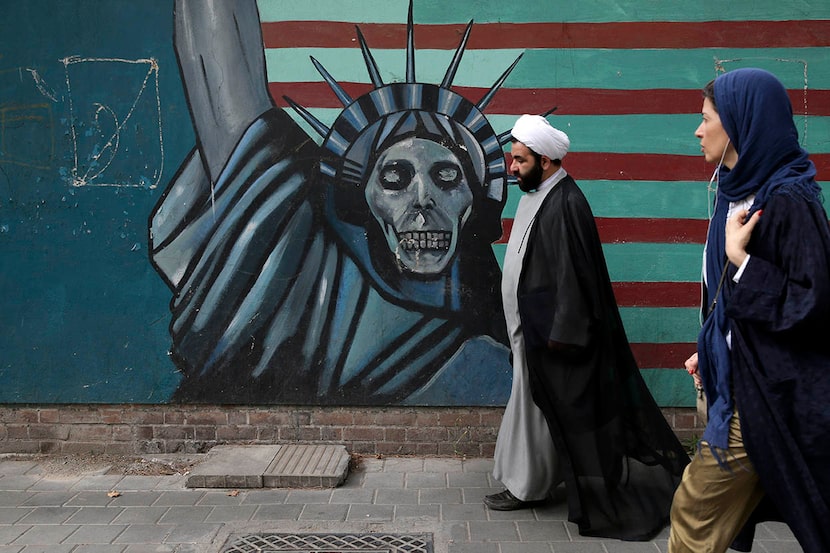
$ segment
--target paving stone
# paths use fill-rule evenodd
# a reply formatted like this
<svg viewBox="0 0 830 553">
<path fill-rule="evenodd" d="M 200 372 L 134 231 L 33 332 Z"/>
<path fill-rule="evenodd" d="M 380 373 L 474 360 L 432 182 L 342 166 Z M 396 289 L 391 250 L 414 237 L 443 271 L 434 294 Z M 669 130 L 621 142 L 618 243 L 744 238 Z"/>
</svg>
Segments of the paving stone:
<svg viewBox="0 0 830 553">
<path fill-rule="evenodd" d="M 203 524 L 190 524 L 178 525 L 173 528 L 165 539 L 165 543 L 210 543 L 222 526 L 221 524 Z"/>
<path fill-rule="evenodd" d="M 148 506 L 152 505 L 158 500 L 161 495 L 161 492 L 153 491 L 117 491 L 120 495 L 112 498 L 112 502 L 108 505 L 125 507 L 128 506 Z"/>
<path fill-rule="evenodd" d="M 303 509 L 304 505 L 261 505 L 256 511 L 251 520 L 262 520 L 266 521 L 281 520 L 298 520 Z"/>
<path fill-rule="evenodd" d="M 501 553 L 551 553 L 552 551 L 550 544 L 539 542 L 530 542 L 532 543 L 502 541 L 500 544 Z"/>
<path fill-rule="evenodd" d="M 10 544 L 12 542 L 31 528 L 31 526 L 25 525 L 17 525 L 13 526 L 0 526 L 0 543 Z"/>
<path fill-rule="evenodd" d="M 197 504 L 203 496 L 202 492 L 194 490 L 183 490 L 181 491 L 167 491 L 161 492 L 161 494 L 154 504 L 156 506 L 170 505 L 173 506 L 191 506 Z"/>
<path fill-rule="evenodd" d="M 41 545 L 60 544 L 70 535 L 77 530 L 80 526 L 72 525 L 64 525 L 49 524 L 45 525 L 38 525 L 32 526 L 25 532 L 14 540 L 14 544 L 33 545 Z"/>
<path fill-rule="evenodd" d="M 27 474 L 26 473 L 39 465 L 38 463 L 31 461 L 4 461 L 0 461 L 0 475 L 6 476 Z"/>
<path fill-rule="evenodd" d="M 347 517 L 347 521 L 364 522 L 392 521 L 394 517 L 394 506 L 390 505 L 352 505 L 348 512 Z"/>
<path fill-rule="evenodd" d="M 206 459 L 194 468 L 186 480 L 186 486 L 192 488 L 277 488 L 281 487 L 298 488 L 333 488 L 343 483 L 347 477 L 350 458 L 344 446 L 291 444 L 271 446 L 215 446 L 207 455 Z"/>
<path fill-rule="evenodd" d="M 424 460 L 419 458 L 385 458 L 383 465 L 383 472 L 420 472 L 424 470 Z"/>
<path fill-rule="evenodd" d="M 218 506 L 214 508 L 204 521 L 222 523 L 234 521 L 247 521 L 252 519 L 258 507 L 254 505 L 236 505 L 232 506 Z"/>
<path fill-rule="evenodd" d="M 117 517 L 112 521 L 121 524 L 153 524 L 159 521 L 162 516 L 166 513 L 169 507 L 132 506 L 134 507 L 125 507 Z"/>
<path fill-rule="evenodd" d="M 191 507 L 175 506 L 170 508 L 158 521 L 159 524 L 173 524 L 196 523 L 203 523 L 214 508 L 210 506 Z"/>
<path fill-rule="evenodd" d="M 209 451 L 206 458 L 199 465 L 195 466 L 186 479 L 186 486 L 190 488 L 262 488 L 262 475 L 281 446 L 250 446 L 240 447 L 217 445 Z"/>
<path fill-rule="evenodd" d="M 382 473 L 369 473 L 365 474 L 362 485 L 367 488 L 404 488 L 404 479 L 405 473 L 401 472 L 393 473 L 380 472 Z"/>
<path fill-rule="evenodd" d="M 24 502 L 33 496 L 32 492 L 18 491 L 3 491 L 0 495 L 0 507 L 8 506 L 12 507 L 24 504 Z"/>
<path fill-rule="evenodd" d="M 339 486 L 347 477 L 350 458 L 344 446 L 327 445 L 293 445 L 291 446 L 282 446 L 263 475 L 263 487 L 322 487 L 333 488 Z"/>
<path fill-rule="evenodd" d="M 131 524 L 114 540 L 114 543 L 131 544 L 145 544 L 162 543 L 172 528 L 172 526 L 166 525 L 144 524 Z"/>
<path fill-rule="evenodd" d="M 436 522 L 440 520 L 440 505 L 395 505 L 394 521 L 409 522 L 420 521 Z"/>
<path fill-rule="evenodd" d="M 61 506 L 68 502 L 76 494 L 71 492 L 35 492 L 18 505 L 29 506 L 35 506 L 39 507 L 46 506 Z"/>
<path fill-rule="evenodd" d="M 429 489 L 420 489 L 419 502 L 421 504 L 443 504 L 458 505 L 462 504 L 462 494 L 460 489 L 433 488 Z"/>
<path fill-rule="evenodd" d="M 124 509 L 120 507 L 115 508 L 111 507 L 80 507 L 74 514 L 68 518 L 66 522 L 72 524 L 94 524 L 98 525 L 111 523 Z"/>
<path fill-rule="evenodd" d="M 107 494 L 112 490 L 100 490 L 96 491 L 81 491 L 69 498 L 64 504 L 66 506 L 91 507 L 103 507 L 112 504 L 116 498 L 111 497 Z"/>
<path fill-rule="evenodd" d="M 405 481 L 405 488 L 445 488 L 447 485 L 447 477 L 446 473 L 434 473 L 430 472 L 412 473 L 411 472 L 406 474 Z"/>
<path fill-rule="evenodd" d="M 69 490 L 79 483 L 81 479 L 79 476 L 75 478 L 62 478 L 58 479 L 42 478 L 36 482 L 28 489 L 31 491 L 56 491 Z"/>
<path fill-rule="evenodd" d="M 12 491 L 13 490 L 26 490 L 38 482 L 42 478 L 39 476 L 13 475 L 8 475 L 0 479 L 0 490 Z"/>
<path fill-rule="evenodd" d="M 466 472 L 462 473 L 447 473 L 449 487 L 478 488 L 485 488 L 489 487 L 489 480 L 486 473 L 476 472 Z"/>
<path fill-rule="evenodd" d="M 517 525 L 520 537 L 522 541 L 565 541 L 570 540 L 571 535 L 566 528 L 565 524 L 548 521 L 518 521 Z M 577 536 L 577 531 L 572 534 Z"/>
<path fill-rule="evenodd" d="M 13 524 L 17 522 L 34 509 L 32 508 L 6 507 L 0 507 L 0 524 Z"/>
<path fill-rule="evenodd" d="M 448 521 L 463 521 L 486 520 L 487 518 L 486 508 L 482 505 L 442 505 L 442 519 Z"/>
<path fill-rule="evenodd" d="M 419 490 L 405 489 L 378 489 L 376 492 L 375 504 L 411 505 L 418 504 L 418 500 L 420 492 Z"/>
<path fill-rule="evenodd" d="M 372 504 L 374 500 L 375 491 L 371 489 L 339 489 L 332 490 L 330 503 L 335 504 Z"/>
<path fill-rule="evenodd" d="M 38 507 L 33 509 L 24 517 L 20 521 L 21 524 L 62 524 L 80 509 L 76 507 Z"/>
<path fill-rule="evenodd" d="M 123 553 L 125 550 L 125 545 L 105 544 L 82 544 L 73 549 L 71 553 Z"/>
<path fill-rule="evenodd" d="M 349 506 L 345 505 L 325 505 L 311 504 L 304 507 L 300 515 L 299 520 L 304 521 L 310 521 L 314 520 L 323 521 L 345 521 L 348 512 Z"/>
<path fill-rule="evenodd" d="M 129 526 L 127 525 L 88 524 L 81 527 L 67 538 L 64 543 L 73 544 L 110 544 Z M 122 544 L 121 549 L 124 549 Z"/>
<path fill-rule="evenodd" d="M 331 502 L 332 490 L 312 490 L 294 489 L 296 490 L 291 490 L 286 498 L 285 503 L 290 504 L 328 504 Z"/>
<path fill-rule="evenodd" d="M 471 521 L 469 525 L 471 541 L 519 541 L 519 537 L 517 527 L 514 522 L 506 521 Z"/>
</svg>

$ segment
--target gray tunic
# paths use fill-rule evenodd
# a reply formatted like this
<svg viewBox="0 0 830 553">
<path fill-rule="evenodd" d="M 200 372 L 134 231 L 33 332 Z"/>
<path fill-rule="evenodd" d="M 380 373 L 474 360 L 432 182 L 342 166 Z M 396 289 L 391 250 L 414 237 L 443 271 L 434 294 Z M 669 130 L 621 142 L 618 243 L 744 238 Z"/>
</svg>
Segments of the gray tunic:
<svg viewBox="0 0 830 553">
<path fill-rule="evenodd" d="M 502 293 L 505 317 L 513 358 L 513 376 L 511 392 L 500 427 L 494 455 L 495 464 L 493 474 L 516 497 L 524 501 L 543 500 L 559 481 L 557 458 L 549 429 L 543 414 L 534 402 L 531 395 L 525 351 L 516 293 L 526 247 L 525 241 L 535 217 L 545 197 L 566 173 L 561 169 L 536 191 L 525 194 L 519 201 L 504 259 L 502 282 Z"/>
</svg>

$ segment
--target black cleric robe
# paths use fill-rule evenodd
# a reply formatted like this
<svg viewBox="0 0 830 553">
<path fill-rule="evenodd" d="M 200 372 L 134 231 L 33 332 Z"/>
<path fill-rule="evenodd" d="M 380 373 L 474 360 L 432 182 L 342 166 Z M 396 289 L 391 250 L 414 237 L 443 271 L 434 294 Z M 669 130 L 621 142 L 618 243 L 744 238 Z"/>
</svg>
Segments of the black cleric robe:
<svg viewBox="0 0 830 553">
<path fill-rule="evenodd" d="M 667 525 L 672 498 L 689 458 L 645 385 L 631 351 L 617 307 L 594 218 L 586 199 L 572 178 L 568 175 L 549 192 L 526 239 L 524 265 L 517 290 L 534 400 L 544 412 L 560 457 L 566 486 L 570 521 L 577 524 L 581 535 L 647 541 Z M 549 341 L 558 344 L 555 350 L 548 346 Z"/>
</svg>

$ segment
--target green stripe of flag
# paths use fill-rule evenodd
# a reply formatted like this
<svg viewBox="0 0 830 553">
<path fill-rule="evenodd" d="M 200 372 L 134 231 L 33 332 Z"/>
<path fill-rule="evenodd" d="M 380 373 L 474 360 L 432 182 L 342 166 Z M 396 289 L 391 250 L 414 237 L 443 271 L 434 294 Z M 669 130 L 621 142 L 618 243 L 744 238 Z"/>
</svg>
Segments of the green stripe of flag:
<svg viewBox="0 0 830 553">
<path fill-rule="evenodd" d="M 615 281 L 650 282 L 694 282 L 699 280 L 701 267 L 702 245 L 696 244 L 634 243 L 624 244 L 604 244 L 603 247 L 611 278 Z"/>
<path fill-rule="evenodd" d="M 620 313 L 630 342 L 669 343 L 681 343 L 695 340 L 700 329 L 698 308 L 674 308 L 658 307 L 654 308 L 622 307 Z"/>
<path fill-rule="evenodd" d="M 722 3 L 703 4 L 681 0 L 662 0 L 658 2 L 644 2 L 640 0 L 593 0 L 589 2 L 536 2 L 531 9 L 517 9 L 516 5 L 499 0 L 480 0 L 466 3 L 454 2 L 449 10 L 447 0 L 415 0 L 413 7 L 414 22 L 435 24 L 467 22 L 470 18 L 480 22 L 527 22 L 552 21 L 575 22 L 642 21 L 712 21 L 714 26 L 719 21 L 761 20 L 765 21 L 786 20 L 830 19 L 830 4 L 823 2 L 812 2 L 801 6 L 774 0 L 736 0 L 729 2 L 727 10 Z M 307 20 L 394 23 L 405 22 L 409 0 L 318 0 L 302 3 L 284 0 L 258 0 L 262 21 Z"/>
<path fill-rule="evenodd" d="M 574 176 L 589 202 L 595 217 L 623 217 L 697 219 L 708 219 L 706 183 L 689 181 L 605 181 L 579 180 L 578 176 Z M 508 188 L 508 198 L 504 211 L 504 217 L 513 218 L 520 199 L 523 193 L 516 185 Z"/>
<path fill-rule="evenodd" d="M 707 183 L 702 181 L 614 181 L 580 180 L 575 176 L 579 186 L 583 191 L 596 217 L 627 218 L 707 219 L 709 216 L 708 207 L 715 197 L 707 191 Z M 508 198 L 504 210 L 504 218 L 512 218 L 516 211 L 519 199 L 524 194 L 516 185 L 508 188 Z M 830 198 L 830 182 L 820 182 L 825 198 Z"/>
<path fill-rule="evenodd" d="M 668 182 L 652 181 L 577 181 L 589 202 L 596 217 L 627 217 L 693 219 L 708 219 L 708 208 L 710 195 L 707 191 L 707 183 L 683 181 Z"/>
<path fill-rule="evenodd" d="M 700 279 L 702 252 L 703 246 L 698 244 L 630 243 L 624 244 L 604 244 L 603 248 L 612 281 L 631 282 L 696 282 Z M 493 249 L 500 266 L 502 266 L 506 244 L 493 244 Z"/>
<path fill-rule="evenodd" d="M 699 141 L 693 134 L 700 122 L 700 114 L 671 114 L 663 115 L 637 114 L 633 115 L 571 115 L 551 116 L 551 122 L 569 135 L 571 142 L 570 152 L 651 153 L 659 154 L 700 155 Z M 813 153 L 830 153 L 830 116 L 809 116 L 793 118 L 802 139 L 803 146 Z M 509 130 L 516 121 L 517 115 L 492 115 L 487 118 L 497 133 Z M 329 127 L 342 110 L 333 108 L 311 108 L 307 110 Z M 292 115 L 311 135 L 321 137 L 290 109 Z M 303 106 L 302 97 L 292 99 Z M 509 152 L 509 144 L 504 149 Z M 521 106 L 516 107 L 520 112 Z"/>
<path fill-rule="evenodd" d="M 524 88 L 575 88 L 634 89 L 669 88 L 698 89 L 716 75 L 716 59 L 726 70 L 749 65 L 770 70 L 780 78 L 787 88 L 800 89 L 805 86 L 805 63 L 809 87 L 830 90 L 830 64 L 826 64 L 827 48 L 761 48 L 753 49 L 701 48 L 697 49 L 548 49 L 526 50 L 523 57 L 506 82 L 505 86 Z M 355 48 L 295 48 L 265 49 L 267 76 L 271 82 L 312 82 L 322 80 L 308 58 L 314 55 L 338 81 L 369 82 L 360 50 L 355 42 Z M 523 50 L 519 49 L 496 49 L 492 50 L 467 50 L 453 82 L 456 86 L 490 87 Z M 452 57 L 453 50 L 416 50 L 416 76 L 419 82 L 441 82 Z M 404 49 L 386 50 L 377 49 L 373 53 L 384 82 L 405 81 L 405 53 Z"/>
<path fill-rule="evenodd" d="M 642 369 L 641 373 L 648 387 L 658 404 L 662 407 L 695 407 L 696 401 L 692 380 L 685 370 L 665 370 L 669 369 L 677 369 L 677 367 L 664 368 Z"/>
</svg>

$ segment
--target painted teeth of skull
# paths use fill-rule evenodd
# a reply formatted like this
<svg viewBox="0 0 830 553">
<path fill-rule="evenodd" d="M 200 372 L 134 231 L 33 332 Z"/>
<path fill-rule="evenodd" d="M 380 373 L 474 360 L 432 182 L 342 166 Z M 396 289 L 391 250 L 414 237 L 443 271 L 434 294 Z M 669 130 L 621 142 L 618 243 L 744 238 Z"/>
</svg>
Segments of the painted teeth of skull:
<svg viewBox="0 0 830 553">
<path fill-rule="evenodd" d="M 403 232 L 398 235 L 399 242 L 403 249 L 408 251 L 430 249 L 434 249 L 449 250 L 452 234 L 451 232 L 437 231 L 420 231 L 418 232 Z"/>
</svg>

